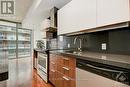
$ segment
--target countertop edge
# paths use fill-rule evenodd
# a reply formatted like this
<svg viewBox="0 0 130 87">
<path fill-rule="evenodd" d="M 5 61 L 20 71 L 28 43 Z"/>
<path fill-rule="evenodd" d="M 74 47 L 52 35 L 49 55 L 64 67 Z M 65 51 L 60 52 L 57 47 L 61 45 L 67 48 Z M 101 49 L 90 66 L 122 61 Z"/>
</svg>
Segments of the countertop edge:
<svg viewBox="0 0 130 87">
<path fill-rule="evenodd" d="M 78 55 L 75 55 L 71 53 L 60 52 L 54 51 L 50 51 L 50 54 L 60 54 L 61 55 L 75 57 L 73 58 L 80 59 L 90 61 L 104 64 L 112 66 L 114 66 L 122 68 L 129 69 L 130 71 L 130 64 L 124 63 L 113 61 L 106 60 L 94 58 L 87 57 Z"/>
</svg>

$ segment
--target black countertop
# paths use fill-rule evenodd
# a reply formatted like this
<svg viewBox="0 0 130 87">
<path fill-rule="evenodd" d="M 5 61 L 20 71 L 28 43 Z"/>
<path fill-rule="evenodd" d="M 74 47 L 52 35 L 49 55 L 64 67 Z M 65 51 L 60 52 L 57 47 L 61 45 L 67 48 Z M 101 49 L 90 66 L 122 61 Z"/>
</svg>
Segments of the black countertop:
<svg viewBox="0 0 130 87">
<path fill-rule="evenodd" d="M 94 52 L 84 51 L 79 53 L 75 53 L 63 50 L 52 50 L 54 51 L 50 51 L 50 53 L 57 54 L 72 56 L 75 58 L 86 60 L 100 63 L 110 65 L 119 67 L 127 69 L 130 69 L 130 55 L 121 55 L 115 54 L 101 53 Z"/>
</svg>

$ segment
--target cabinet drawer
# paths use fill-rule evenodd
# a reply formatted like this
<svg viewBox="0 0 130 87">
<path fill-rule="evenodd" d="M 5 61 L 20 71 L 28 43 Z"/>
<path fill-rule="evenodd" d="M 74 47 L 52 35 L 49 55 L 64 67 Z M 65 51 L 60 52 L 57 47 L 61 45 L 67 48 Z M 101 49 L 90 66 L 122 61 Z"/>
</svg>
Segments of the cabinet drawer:
<svg viewBox="0 0 130 87">
<path fill-rule="evenodd" d="M 68 67 L 74 69 L 76 66 L 76 60 L 73 58 L 68 57 L 64 56 L 62 56 L 60 61 L 62 62 L 60 64 L 63 66 Z"/>
<path fill-rule="evenodd" d="M 57 81 L 57 87 L 75 87 L 75 80 L 74 79 L 70 79 L 70 78 L 59 73 L 57 73 L 58 80 Z"/>
<path fill-rule="evenodd" d="M 75 69 L 70 68 L 65 66 L 59 65 L 58 64 L 57 71 L 59 72 L 66 76 L 70 77 L 74 79 L 75 77 Z"/>
<path fill-rule="evenodd" d="M 70 79 L 64 76 L 62 76 L 62 82 L 63 86 L 61 87 L 75 87 L 75 81 L 72 79 Z"/>
</svg>

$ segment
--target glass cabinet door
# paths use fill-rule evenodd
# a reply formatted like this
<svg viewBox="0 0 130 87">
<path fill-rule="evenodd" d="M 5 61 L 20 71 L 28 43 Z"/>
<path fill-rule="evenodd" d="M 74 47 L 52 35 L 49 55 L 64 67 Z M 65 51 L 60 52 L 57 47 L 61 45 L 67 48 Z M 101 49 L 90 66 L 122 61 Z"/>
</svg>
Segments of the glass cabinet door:
<svg viewBox="0 0 130 87">
<path fill-rule="evenodd" d="M 11 27 L 5 26 L 0 25 L 0 51 L 4 52 L 8 52 L 6 54 L 7 57 L 8 55 L 8 58 L 16 58 L 16 28 L 15 27 Z M 6 50 L 8 51 L 5 51 Z"/>
<path fill-rule="evenodd" d="M 15 58 L 31 56 L 31 35 L 32 31 L 28 29 L 24 29 L 20 28 L 22 29 L 17 29 L 16 27 L 6 26 L 0 25 L 0 53 L 5 52 L 6 49 L 6 56 L 10 59 Z"/>
<path fill-rule="evenodd" d="M 24 57 L 32 55 L 31 54 L 31 30 L 23 29 L 18 29 L 18 57 Z"/>
</svg>

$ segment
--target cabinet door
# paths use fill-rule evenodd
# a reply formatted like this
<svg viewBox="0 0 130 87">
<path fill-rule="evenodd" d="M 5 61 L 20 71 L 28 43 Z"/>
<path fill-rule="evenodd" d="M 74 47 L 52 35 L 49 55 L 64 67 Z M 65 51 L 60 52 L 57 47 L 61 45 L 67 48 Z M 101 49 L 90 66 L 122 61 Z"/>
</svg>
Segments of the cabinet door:
<svg viewBox="0 0 130 87">
<path fill-rule="evenodd" d="M 75 32 L 82 30 L 94 28 L 96 27 L 96 1 L 94 0 L 72 0 L 72 1 L 58 11 L 58 34 L 63 34 Z"/>
<path fill-rule="evenodd" d="M 56 87 L 76 87 L 75 84 L 75 80 L 65 76 L 63 74 L 59 73 L 57 73 L 57 80 L 58 78 Z"/>
<path fill-rule="evenodd" d="M 62 78 L 62 82 L 63 86 L 61 87 L 75 87 L 75 80 L 67 77 L 63 75 Z"/>
<path fill-rule="evenodd" d="M 130 19 L 130 13 L 129 0 L 97 0 L 97 25 L 98 27 L 107 25 L 119 23 L 129 21 Z"/>
<path fill-rule="evenodd" d="M 58 71 L 68 77 L 75 79 L 75 74 L 76 72 L 74 71 L 76 70 L 68 67 L 67 67 L 59 65 L 58 64 L 57 71 Z"/>
<path fill-rule="evenodd" d="M 57 63 L 58 65 L 62 65 L 64 67 L 68 67 L 74 69 L 75 69 L 76 65 L 76 61 L 75 58 L 66 56 L 57 55 Z"/>
</svg>

